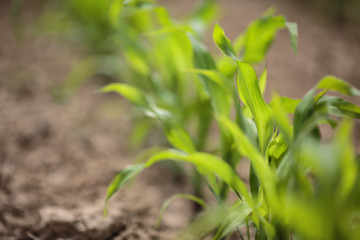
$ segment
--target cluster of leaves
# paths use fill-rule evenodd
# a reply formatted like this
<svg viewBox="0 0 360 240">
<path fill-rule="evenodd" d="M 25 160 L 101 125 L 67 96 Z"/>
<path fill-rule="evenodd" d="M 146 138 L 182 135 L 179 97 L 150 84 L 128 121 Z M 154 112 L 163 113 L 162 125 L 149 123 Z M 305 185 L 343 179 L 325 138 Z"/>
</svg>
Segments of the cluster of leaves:
<svg viewBox="0 0 360 240">
<path fill-rule="evenodd" d="M 270 103 L 266 103 L 263 97 L 266 85 L 267 72 L 265 68 L 259 78 L 252 66 L 264 60 L 278 30 L 285 28 L 289 30 L 291 42 L 296 53 L 297 46 L 297 24 L 287 22 L 284 16 L 275 15 L 272 9 L 250 24 L 248 28 L 231 43 L 220 26 L 216 24 L 213 31 L 213 40 L 223 54 L 220 58 L 214 58 L 201 40 L 205 27 L 211 24 L 217 12 L 215 1 L 203 1 L 199 8 L 184 21 L 177 21 L 171 18 L 165 9 L 150 1 L 128 0 L 67 0 L 53 2 L 60 11 L 50 17 L 62 19 L 59 28 L 74 31 L 85 49 L 92 51 L 91 57 L 81 63 L 79 69 L 92 69 L 87 74 L 102 73 L 124 82 L 110 84 L 102 88 L 102 92 L 116 92 L 130 101 L 136 108 L 140 116 L 133 132 L 133 141 L 139 143 L 153 123 L 161 126 L 172 149 L 152 151 L 148 160 L 125 168 L 117 174 L 108 189 L 106 205 L 115 192 L 145 169 L 159 162 L 167 160 L 190 163 L 196 168 L 196 176 L 201 177 L 218 201 L 218 206 L 209 207 L 199 195 L 179 194 L 165 203 L 164 208 L 175 198 L 180 197 L 192 200 L 204 207 L 205 211 L 186 229 L 179 235 L 178 239 L 201 239 L 211 234 L 214 239 L 223 239 L 245 226 L 247 239 L 253 231 L 256 239 L 349 239 L 360 238 L 359 201 L 359 164 L 351 139 L 353 118 L 360 118 L 360 108 L 345 99 L 327 95 L 328 90 L 351 96 L 360 96 L 360 91 L 342 80 L 331 76 L 325 77 L 300 100 L 274 95 Z M 249 188 L 236 172 L 240 161 L 250 160 Z M 216 149 L 209 149 L 208 136 L 212 122 L 216 122 L 219 130 L 219 143 Z M 318 127 L 328 124 L 336 132 L 330 140 L 323 141 Z M 239 198 L 230 204 L 226 204 L 229 191 L 233 191 Z M 79 80 L 70 82 L 64 89 L 70 89 L 79 84 Z M 75 70 L 74 76 L 89 76 L 83 71 Z"/>
</svg>

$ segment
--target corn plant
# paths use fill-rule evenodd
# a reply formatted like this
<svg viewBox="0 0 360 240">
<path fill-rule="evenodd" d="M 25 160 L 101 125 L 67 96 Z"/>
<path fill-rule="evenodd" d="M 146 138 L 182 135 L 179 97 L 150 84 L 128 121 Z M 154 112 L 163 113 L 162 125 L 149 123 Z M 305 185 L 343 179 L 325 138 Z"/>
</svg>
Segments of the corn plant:
<svg viewBox="0 0 360 240">
<path fill-rule="evenodd" d="M 206 144 L 205 142 L 211 123 L 212 108 L 208 93 L 216 81 L 227 82 L 228 90 L 236 70 L 236 65 L 225 56 L 217 60 L 210 55 L 205 45 L 201 43 L 202 36 L 208 26 L 213 22 L 218 10 L 215 0 L 203 0 L 191 14 L 182 21 L 172 19 L 165 8 L 157 5 L 154 1 L 134 1 L 112 0 L 101 1 L 89 0 L 83 1 L 67 0 L 63 1 L 49 0 L 47 4 L 47 10 L 42 18 L 42 27 L 55 34 L 68 35 L 78 48 L 84 50 L 84 59 L 75 65 L 64 85 L 57 89 L 58 96 L 65 98 L 75 92 L 90 75 L 99 74 L 104 75 L 114 81 L 129 85 L 143 91 L 152 102 L 171 115 L 171 120 L 179 129 L 181 124 L 185 129 L 198 128 L 193 135 L 195 148 L 201 151 Z M 282 24 L 285 20 L 283 16 L 274 16 L 274 12 L 270 10 L 249 26 L 247 30 L 235 40 L 235 50 L 244 62 L 255 64 L 263 61 L 278 30 L 291 25 L 290 30 L 296 30 L 293 24 Z M 137 146 L 142 143 L 147 131 L 154 125 L 154 121 L 150 121 L 143 109 L 138 107 L 133 134 L 130 142 Z M 220 70 L 216 73 L 212 72 L 215 68 Z M 165 133 L 169 127 L 164 125 Z M 111 87 L 105 88 L 110 91 Z M 197 127 L 193 126 L 197 122 Z"/>
<path fill-rule="evenodd" d="M 147 161 L 129 166 L 118 173 L 108 188 L 105 213 L 110 197 L 129 181 L 133 179 L 143 170 L 159 162 L 168 160 L 193 164 L 196 170 L 195 179 L 203 178 L 204 185 L 197 184 L 195 194 L 177 194 L 165 202 L 161 212 L 176 198 L 185 198 L 196 202 L 205 209 L 184 231 L 179 234 L 178 239 L 201 239 L 209 235 L 216 239 L 228 238 L 237 231 L 241 238 L 271 239 L 360 239 L 359 212 L 359 158 L 356 154 L 351 139 L 354 118 L 360 118 L 360 108 L 343 98 L 327 95 L 332 91 L 351 96 L 360 96 L 360 91 L 342 80 L 332 76 L 326 76 L 300 100 L 274 94 L 270 102 L 266 103 L 263 98 L 266 85 L 267 73 L 266 67 L 258 78 L 252 66 L 264 61 L 278 30 L 285 28 L 289 30 L 292 47 L 297 51 L 297 25 L 278 15 L 271 9 L 253 23 L 231 43 L 220 26 L 216 24 L 213 31 L 214 42 L 224 55 L 215 57 L 201 41 L 205 30 L 213 21 L 217 11 L 215 1 L 205 0 L 189 17 L 182 21 L 172 19 L 165 8 L 152 1 L 128 0 L 71 0 L 57 1 L 46 1 L 51 10 L 43 17 L 42 26 L 51 23 L 48 29 L 55 33 L 68 33 L 86 55 L 74 68 L 60 92 L 65 95 L 71 95 L 90 75 L 101 74 L 116 82 L 102 88 L 102 92 L 118 92 L 134 105 L 139 115 L 134 126 L 132 141 L 139 143 L 153 123 L 161 126 L 168 141 L 172 148 L 153 152 Z M 237 174 L 239 163 L 247 159 L 251 162 L 248 185 Z M 199 193 L 204 186 L 208 187 L 218 202 L 218 206 L 208 206 Z M 212 122 L 216 122 L 218 129 L 218 145 L 209 147 L 209 134 Z M 335 133 L 330 140 L 323 140 L 320 129 L 320 125 L 330 125 Z M 227 194 L 232 190 L 238 199 L 229 202 Z"/>
<path fill-rule="evenodd" d="M 220 26 L 216 25 L 213 32 L 214 41 L 225 56 L 216 63 L 201 42 L 189 36 L 193 52 L 192 68 L 185 71 L 197 74 L 203 91 L 210 103 L 209 115 L 219 126 L 219 150 L 211 153 L 205 151 L 205 147 L 199 148 L 193 142 L 190 134 L 181 125 L 181 121 L 176 121 L 170 109 L 165 109 L 160 106 L 147 94 L 139 88 L 123 84 L 113 84 L 103 87 L 104 92 L 115 91 L 126 97 L 132 103 L 143 110 L 146 115 L 158 119 L 163 126 L 168 140 L 173 148 L 156 152 L 144 162 L 129 166 L 118 173 L 109 186 L 106 201 L 106 205 L 113 194 L 129 181 L 133 179 L 143 170 L 150 167 L 156 163 L 168 160 L 193 164 L 205 181 L 206 185 L 218 200 L 219 206 L 210 207 L 199 197 L 186 194 L 177 195 L 197 202 L 205 208 L 204 212 L 179 235 L 177 239 L 201 239 L 209 235 L 216 239 L 223 239 L 238 231 L 242 239 L 244 234 L 239 228 L 246 228 L 245 238 L 250 239 L 252 233 L 255 239 L 356 239 L 360 237 L 359 204 L 359 159 L 356 155 L 351 137 L 354 118 L 360 118 L 360 108 L 343 98 L 327 95 L 332 91 L 351 96 L 360 96 L 360 91 L 339 78 L 328 76 L 321 79 L 318 84 L 301 99 L 294 99 L 274 95 L 270 103 L 266 103 L 263 97 L 266 81 L 266 68 L 259 78 L 250 63 L 255 63 L 263 59 L 277 29 L 286 27 L 290 30 L 292 43 L 296 50 L 297 33 L 295 24 L 286 22 L 285 17 L 268 14 L 252 24 L 245 33 L 232 44 Z M 249 187 L 236 173 L 239 162 L 247 158 L 251 163 L 249 179 Z M 334 130 L 334 136 L 329 140 L 323 140 L 319 128 L 323 124 L 330 125 Z M 230 203 L 226 203 L 228 190 L 234 191 L 238 199 Z M 234 89 L 231 76 L 236 73 L 236 92 Z M 230 113 L 233 106 L 235 113 L 233 118 Z M 164 208 L 169 204 L 173 198 L 165 203 Z"/>
<path fill-rule="evenodd" d="M 137 147 L 147 135 L 147 131 L 156 123 L 161 126 L 169 143 L 173 146 L 186 152 L 205 151 L 207 137 L 212 124 L 214 113 L 229 116 L 235 93 L 232 80 L 236 72 L 236 64 L 229 58 L 224 56 L 216 60 L 201 41 L 204 30 L 213 20 L 217 10 L 214 0 L 204 0 L 189 17 L 182 21 L 172 19 L 165 8 L 158 6 L 151 1 L 82 1 L 66 0 L 66 1 L 48 1 L 50 11 L 43 17 L 43 22 L 50 23 L 50 30 L 56 33 L 67 33 L 90 55 L 76 65 L 65 83 L 59 90 L 63 96 L 71 95 L 92 73 L 103 74 L 122 83 L 113 83 L 101 89 L 105 92 L 116 92 L 127 98 L 136 108 L 137 115 L 130 142 Z M 263 62 L 278 30 L 287 27 L 290 32 L 292 43 L 296 50 L 296 25 L 286 21 L 283 16 L 275 16 L 272 8 L 262 16 L 251 23 L 244 33 L 240 34 L 235 40 L 234 53 L 245 62 L 254 64 Z M 236 160 L 238 154 L 232 154 L 224 133 L 221 133 L 222 143 L 220 147 L 220 154 L 228 163 Z M 194 191 L 197 196 L 201 195 L 200 175 L 195 171 L 193 175 L 194 181 Z M 229 188 L 223 183 L 221 198 L 225 200 Z M 262 88 L 265 88 L 266 71 L 263 72 Z M 216 102 L 210 99 L 217 98 Z"/>
</svg>

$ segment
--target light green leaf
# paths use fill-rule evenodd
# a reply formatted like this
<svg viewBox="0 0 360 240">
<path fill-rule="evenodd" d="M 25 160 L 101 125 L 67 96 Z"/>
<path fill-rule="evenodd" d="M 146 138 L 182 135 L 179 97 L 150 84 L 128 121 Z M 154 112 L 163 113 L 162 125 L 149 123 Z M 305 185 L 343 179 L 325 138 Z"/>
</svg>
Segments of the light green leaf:
<svg viewBox="0 0 360 240">
<path fill-rule="evenodd" d="M 281 16 L 274 16 L 267 14 L 267 15 L 251 23 L 246 31 L 245 36 L 245 47 L 243 56 L 241 60 L 247 63 L 257 63 L 263 61 L 273 41 L 278 30 L 285 27 L 285 17 Z"/>
<path fill-rule="evenodd" d="M 135 87 L 126 84 L 118 83 L 114 83 L 107 85 L 100 90 L 103 92 L 115 92 L 123 96 L 134 105 L 147 108 L 149 107 L 149 103 L 147 98 L 143 93 L 143 92 Z"/>
<path fill-rule="evenodd" d="M 287 21 L 286 24 L 286 28 L 287 26 L 290 36 L 291 44 L 294 51 L 297 56 L 298 50 L 298 28 L 297 23 Z"/>
<path fill-rule="evenodd" d="M 277 96 L 274 98 L 278 99 L 275 101 L 279 101 L 284 111 L 288 114 L 292 114 L 294 113 L 297 106 L 301 101 L 301 99 L 294 99 L 282 96 Z M 272 100 L 269 104 L 272 109 L 275 108 L 274 100 Z"/>
<path fill-rule="evenodd" d="M 231 42 L 226 36 L 222 28 L 217 24 L 216 24 L 213 31 L 213 39 L 218 48 L 226 55 L 236 60 L 237 59 L 235 51 L 231 43 Z"/>
<path fill-rule="evenodd" d="M 329 96 L 324 96 L 320 101 L 319 99 L 319 104 L 320 104 L 324 103 L 328 105 L 328 113 L 332 115 L 341 117 L 348 116 L 354 118 L 360 119 L 360 107 L 348 101 L 341 98 Z"/>
<path fill-rule="evenodd" d="M 244 224 L 244 222 L 246 218 L 252 211 L 252 209 L 244 202 L 240 202 L 242 203 L 237 204 L 230 209 L 228 216 L 224 219 L 223 223 L 212 240 L 216 240 L 221 239 L 233 231 L 242 224 Z"/>
<path fill-rule="evenodd" d="M 132 148 L 132 149 L 136 149 L 140 147 L 140 146 L 144 141 L 148 135 L 150 127 L 151 127 L 151 123 L 148 118 L 144 118 L 135 122 L 133 128 L 132 126 L 132 131 L 130 135 L 130 144 Z"/>
<path fill-rule="evenodd" d="M 174 124 L 165 129 L 165 130 L 167 138 L 171 145 L 177 148 L 189 153 L 195 152 L 195 147 L 189 135 L 181 126 Z"/>
<path fill-rule="evenodd" d="M 259 142 L 260 148 L 262 153 L 264 153 L 271 138 L 273 134 L 274 130 L 274 122 L 273 122 L 271 109 L 269 107 L 265 102 L 262 96 L 256 74 L 253 68 L 249 65 L 244 63 L 238 62 L 238 68 L 237 85 L 240 98 L 249 108 L 254 118 L 255 123 L 257 127 L 259 136 Z"/>
<path fill-rule="evenodd" d="M 259 80 L 259 84 L 262 96 L 264 95 L 266 89 L 267 79 L 267 68 L 265 65 L 265 68 L 261 75 Z"/>
<path fill-rule="evenodd" d="M 285 199 L 283 209 L 284 216 L 290 223 L 294 230 L 300 232 L 302 236 L 306 237 L 306 239 L 330 239 L 323 236 L 326 232 L 330 233 L 328 228 L 327 230 L 325 227 L 326 224 L 324 220 L 325 215 L 320 212 L 320 207 L 313 203 L 301 201 L 297 196 L 290 195 Z"/>
<path fill-rule="evenodd" d="M 233 136 L 236 145 L 235 146 L 239 152 L 239 153 L 248 158 L 253 166 L 257 176 L 259 180 L 265 191 L 268 200 L 271 207 L 275 208 L 275 212 L 280 211 L 280 207 L 277 198 L 276 188 L 277 178 L 265 159 L 265 157 L 256 149 L 248 138 L 240 128 L 236 124 L 232 122 L 228 119 L 223 117 L 219 117 L 218 120 L 220 123 L 220 127 L 229 134 Z"/>
<path fill-rule="evenodd" d="M 212 181 L 214 174 L 234 189 L 235 191 L 241 193 L 249 206 L 254 206 L 252 199 L 248 191 L 246 186 L 231 167 L 223 160 L 211 154 L 198 152 L 189 154 L 175 149 L 170 149 L 168 150 L 163 150 L 156 153 L 143 164 L 132 165 L 126 168 L 115 176 L 112 182 L 109 186 L 105 206 L 104 215 L 107 215 L 107 205 L 109 200 L 114 193 L 127 182 L 132 179 L 143 170 L 150 167 L 156 163 L 167 160 L 172 160 L 190 163 L 194 165 L 201 174 Z"/>
<path fill-rule="evenodd" d="M 277 137 L 273 139 L 270 144 L 268 150 L 268 155 L 278 160 L 279 159 L 283 157 L 288 148 L 288 144 L 284 137 L 284 135 L 280 133 Z"/>
<path fill-rule="evenodd" d="M 217 1 L 215 0 L 202 0 L 198 5 L 195 10 L 191 15 L 189 21 L 189 22 L 194 30 L 194 33 L 202 37 L 211 23 L 213 22 L 218 15 L 218 11 L 219 9 L 217 5 Z"/>
<path fill-rule="evenodd" d="M 337 201 L 345 201 L 355 184 L 357 179 L 358 172 L 355 159 L 355 153 L 354 146 L 351 139 L 353 128 L 353 123 L 350 119 L 346 119 L 341 122 L 333 139 L 333 143 L 334 145 L 333 149 L 339 154 L 338 159 L 340 161 L 340 170 L 341 174 L 340 181 L 340 185 L 338 189 L 337 194 L 335 194 Z"/>
<path fill-rule="evenodd" d="M 162 151 L 150 158 L 146 163 L 146 167 L 149 167 L 156 163 L 160 161 L 169 160 L 175 160 L 180 161 L 189 162 L 196 166 L 197 170 L 203 175 L 208 177 L 210 173 L 215 174 L 222 180 L 245 197 L 246 200 L 251 204 L 252 202 L 248 191 L 246 186 L 240 179 L 231 167 L 223 160 L 213 155 L 206 153 L 197 152 L 189 154 L 176 150 L 171 149 L 166 151 Z"/>
<path fill-rule="evenodd" d="M 114 178 L 108 187 L 107 192 L 105 203 L 105 205 L 103 215 L 107 217 L 108 209 L 108 202 L 115 192 L 117 191 L 125 184 L 136 177 L 144 168 L 144 164 L 138 164 L 136 165 L 132 165 L 127 167 L 118 173 Z"/>
<path fill-rule="evenodd" d="M 129 100 L 133 104 L 143 110 L 145 115 L 149 117 L 157 119 L 161 124 L 165 131 L 168 140 L 173 146 L 182 150 L 186 152 L 194 152 L 195 148 L 190 136 L 183 128 L 182 126 L 169 111 L 162 109 L 157 106 L 146 96 L 144 92 L 139 89 L 126 84 L 114 83 L 106 86 L 101 89 L 102 92 L 115 92 L 123 96 Z"/>
<path fill-rule="evenodd" d="M 319 88 L 335 91 L 346 95 L 353 96 L 360 96 L 360 90 L 356 88 L 350 84 L 339 78 L 337 78 L 333 76 L 327 76 L 323 78 L 322 78 L 316 87 Z"/>
<path fill-rule="evenodd" d="M 176 194 L 167 199 L 162 205 L 157 221 L 156 226 L 159 227 L 163 216 L 165 212 L 168 207 L 174 200 L 179 199 L 186 199 L 195 202 L 205 209 L 208 209 L 208 207 L 206 203 L 203 200 L 196 196 L 189 194 L 183 194 L 179 193 L 181 194 Z"/>
<path fill-rule="evenodd" d="M 213 209 L 204 212 L 197 216 L 195 220 L 175 237 L 174 240 L 199 240 L 204 239 L 215 231 L 222 224 L 224 220 L 227 215 L 226 209 L 222 206 L 218 206 Z"/>
<path fill-rule="evenodd" d="M 158 21 L 164 26 L 170 26 L 172 23 L 171 17 L 170 17 L 168 12 L 165 7 L 157 7 L 155 10 L 157 15 Z"/>
<path fill-rule="evenodd" d="M 228 78 L 219 72 L 215 70 L 201 69 L 190 69 L 189 72 L 193 72 L 208 77 L 206 78 L 211 80 L 224 90 L 228 92 L 227 93 L 232 95 L 234 90 L 233 84 L 231 82 Z"/>
<path fill-rule="evenodd" d="M 292 132 L 293 128 L 290 120 L 288 116 L 287 115 L 288 111 L 286 110 L 290 110 L 290 112 L 293 112 L 295 108 L 291 105 L 298 105 L 293 104 L 294 99 L 282 98 L 275 94 L 271 103 L 271 107 L 273 112 L 273 117 L 277 125 L 278 126 L 288 142 L 291 142 L 292 136 Z M 284 107 L 284 103 L 289 105 Z"/>
<path fill-rule="evenodd" d="M 118 28 L 120 27 L 120 15 L 122 8 L 123 4 L 123 0 L 113 0 L 110 4 L 109 8 L 108 13 L 109 20 L 112 25 Z"/>
<path fill-rule="evenodd" d="M 221 74 L 217 74 L 213 71 L 216 67 L 214 62 L 208 50 L 205 46 L 195 39 L 192 39 L 193 49 L 194 62 L 194 66 L 204 74 L 198 75 L 207 93 L 211 100 L 211 102 L 216 114 L 227 116 L 230 114 L 231 100 L 231 94 L 229 95 L 224 88 L 219 85 L 220 84 L 224 86 L 228 84 L 224 78 Z M 224 85 L 220 83 L 223 82 Z M 218 84 L 214 82 L 218 82 Z"/>
</svg>

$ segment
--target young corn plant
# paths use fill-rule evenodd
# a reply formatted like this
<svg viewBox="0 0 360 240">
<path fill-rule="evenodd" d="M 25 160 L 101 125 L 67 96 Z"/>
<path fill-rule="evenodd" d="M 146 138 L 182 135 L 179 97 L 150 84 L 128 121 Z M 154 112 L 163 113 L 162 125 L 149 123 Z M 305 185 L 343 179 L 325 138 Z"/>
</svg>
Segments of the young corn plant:
<svg viewBox="0 0 360 240">
<path fill-rule="evenodd" d="M 360 237 L 359 204 L 359 158 L 355 152 L 351 137 L 354 119 L 360 117 L 360 107 L 342 98 L 328 95 L 329 90 L 351 96 L 360 96 L 360 91 L 344 81 L 332 76 L 327 76 L 320 80 L 318 84 L 301 99 L 294 99 L 274 95 L 270 103 L 266 103 L 263 98 L 263 92 L 266 79 L 266 71 L 258 78 L 252 66 L 245 62 L 255 63 L 259 58 L 254 48 L 246 48 L 246 44 L 259 44 L 263 41 L 268 44 L 272 41 L 252 34 L 266 33 L 265 29 L 251 34 L 251 30 L 262 26 L 271 19 L 270 24 L 279 28 L 287 26 L 290 31 L 293 45 L 296 50 L 296 25 L 286 22 L 283 17 L 265 17 L 250 26 L 245 34 L 233 45 L 219 25 L 214 28 L 214 41 L 225 57 L 214 65 L 210 53 L 203 48 L 199 50 L 193 45 L 195 62 L 208 63 L 190 70 L 201 76 L 202 83 L 211 104 L 211 116 L 219 126 L 220 150 L 216 154 L 197 149 L 185 129 L 179 131 L 172 125 L 164 124 L 171 117 L 154 103 L 145 93 L 135 88 L 124 89 L 122 84 L 118 91 L 134 104 L 143 108 L 150 116 L 154 116 L 170 129 L 166 129 L 167 137 L 173 148 L 156 152 L 147 161 L 130 166 L 119 172 L 109 186 L 106 201 L 106 205 L 113 194 L 129 181 L 133 179 L 143 170 L 150 167 L 156 163 L 168 160 L 193 164 L 205 181 L 207 186 L 218 200 L 218 206 L 209 207 L 203 200 L 195 196 L 184 194 L 177 195 L 165 202 L 162 213 L 171 200 L 177 197 L 186 198 L 197 202 L 206 209 L 182 232 L 178 235 L 177 239 L 202 239 L 210 235 L 215 239 L 226 239 L 236 232 L 244 239 L 356 239 Z M 237 173 L 238 163 L 245 158 L 251 161 L 249 187 Z M 333 138 L 326 140 L 322 138 L 320 129 L 321 125 L 330 125 L 334 130 Z M 213 76 L 231 76 L 235 71 L 236 77 L 236 92 L 227 78 L 217 78 Z M 229 190 L 233 191 L 239 198 L 229 204 L 225 202 Z M 230 116 L 231 106 L 235 107 L 235 117 Z M 243 44 L 244 48 L 239 55 L 237 47 Z M 102 91 L 115 90 L 107 86 Z"/>
<path fill-rule="evenodd" d="M 172 19 L 165 8 L 157 5 L 154 1 L 145 1 L 135 0 L 131 1 L 115 0 L 98 1 L 94 0 L 67 0 L 63 1 L 47 0 L 48 12 L 43 17 L 43 27 L 56 34 L 67 35 L 85 52 L 85 58 L 75 65 L 66 82 L 59 89 L 60 97 L 65 98 L 74 93 L 92 74 L 101 74 L 117 82 L 101 88 L 105 92 L 117 92 L 129 100 L 136 108 L 136 119 L 130 140 L 133 146 L 139 146 L 147 136 L 147 132 L 156 124 L 161 126 L 170 145 L 188 153 L 207 150 L 207 139 L 213 120 L 213 113 L 229 116 L 235 93 L 232 80 L 236 72 L 236 63 L 225 56 L 216 61 L 201 41 L 204 30 L 211 24 L 218 10 L 215 0 L 204 0 L 193 13 L 183 21 Z M 254 64 L 263 62 L 278 30 L 287 27 L 290 31 L 293 44 L 296 39 L 296 25 L 287 22 L 283 16 L 275 16 L 272 8 L 255 21 L 241 34 L 235 40 L 234 53 L 245 62 Z M 223 132 L 221 138 L 220 155 L 228 162 L 236 161 L 237 156 L 232 154 Z M 194 191 L 197 196 L 201 195 L 200 175 L 195 171 L 193 175 L 194 181 Z M 225 200 L 229 188 L 223 183 L 220 197 Z M 266 78 L 265 70 L 262 78 Z M 216 102 L 210 99 L 217 98 Z"/>
<path fill-rule="evenodd" d="M 177 62 L 173 71 L 184 77 L 176 77 L 177 75 L 171 74 L 171 79 L 179 79 L 174 89 L 168 89 L 165 82 L 159 82 L 153 94 L 149 93 L 135 85 L 124 83 L 116 83 L 108 85 L 102 88 L 102 92 L 117 92 L 126 98 L 142 112 L 144 116 L 156 119 L 162 127 L 169 143 L 176 148 L 189 153 L 197 151 L 205 151 L 207 137 L 211 126 L 213 113 L 229 116 L 233 102 L 234 90 L 232 80 L 236 71 L 236 65 L 227 58 L 221 58 L 216 62 L 194 30 L 179 23 L 175 23 L 146 33 L 152 40 L 153 45 L 152 49 L 159 45 L 160 54 L 148 51 L 149 56 L 158 56 L 161 63 L 159 69 L 168 69 L 158 72 L 154 69 L 151 73 L 157 72 L 159 79 L 167 76 L 166 70 L 173 68 L 167 66 L 167 62 Z M 236 39 L 237 43 L 233 55 L 239 55 L 245 62 L 258 63 L 263 61 L 278 30 L 287 27 L 290 31 L 294 47 L 296 43 L 296 24 L 288 23 L 283 16 L 275 16 L 272 8 L 260 18 L 251 23 L 247 30 Z M 225 139 L 220 146 L 221 154 L 226 161 L 233 161 L 233 156 Z M 170 42 L 163 42 L 163 37 L 176 37 L 181 36 L 180 45 L 175 45 Z M 195 195 L 200 195 L 200 182 L 198 174 L 194 172 Z M 194 121 L 198 124 L 194 133 L 189 133 L 190 128 Z M 225 184 L 220 197 L 225 199 L 228 191 Z M 189 57 L 179 59 L 177 51 L 184 53 Z M 265 70 L 263 78 L 267 78 Z M 164 46 L 169 46 L 169 49 L 165 48 L 165 53 Z M 217 98 L 216 102 L 210 99 Z M 189 89 L 187 91 L 177 89 Z M 254 37 L 256 34 L 259 38 Z"/>
<path fill-rule="evenodd" d="M 63 86 L 59 88 L 60 95 L 65 98 L 75 92 L 89 76 L 96 74 L 104 75 L 116 82 L 122 82 L 117 87 L 125 85 L 138 89 L 146 94 L 154 104 L 172 115 L 171 120 L 177 122 L 175 125 L 183 125 L 185 129 L 195 128 L 193 136 L 195 147 L 199 150 L 203 150 L 211 121 L 212 108 L 208 93 L 216 82 L 223 84 L 225 88 L 232 90 L 231 81 L 236 71 L 236 65 L 227 58 L 221 58 L 217 61 L 210 55 L 206 47 L 201 40 L 206 29 L 214 20 L 219 10 L 215 0 L 203 0 L 193 12 L 182 21 L 171 18 L 166 8 L 157 5 L 155 1 L 147 1 L 133 0 L 129 1 L 117 0 L 98 1 L 94 0 L 67 0 L 63 1 L 53 0 L 48 0 L 46 11 L 41 22 L 43 27 L 55 34 L 67 35 L 85 54 L 85 58 L 75 65 L 67 80 Z M 292 24 L 283 25 L 284 16 L 274 16 L 274 10 L 269 10 L 260 18 L 254 21 L 243 34 L 239 35 L 235 41 L 235 52 L 247 63 L 261 63 L 264 59 L 278 30 Z M 141 107 L 137 107 L 137 118 L 131 142 L 135 145 L 139 145 L 154 122 L 143 116 L 149 116 Z M 220 69 L 216 74 L 213 69 Z M 296 28 L 289 27 L 291 32 Z M 110 85 L 106 90 L 110 91 Z M 194 126 L 196 121 L 198 126 Z"/>
</svg>

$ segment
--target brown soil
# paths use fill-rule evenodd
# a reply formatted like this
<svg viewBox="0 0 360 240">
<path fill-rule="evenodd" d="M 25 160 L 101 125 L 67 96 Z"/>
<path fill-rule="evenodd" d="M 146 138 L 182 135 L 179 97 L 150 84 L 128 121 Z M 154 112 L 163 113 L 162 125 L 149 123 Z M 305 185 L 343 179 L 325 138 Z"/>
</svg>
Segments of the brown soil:
<svg viewBox="0 0 360 240">
<path fill-rule="evenodd" d="M 100 86 L 91 81 L 66 104 L 60 104 L 55 101 L 49 89 L 64 79 L 73 63 L 77 61 L 77 54 L 70 48 L 58 42 L 37 36 L 28 24 L 24 30 L 24 36 L 20 42 L 16 40 L 10 26 L 8 2 L 0 3 L 0 174 L 0 239 L 115 239 L 119 240 L 146 239 L 168 239 L 185 226 L 191 217 L 191 205 L 183 200 L 175 201 L 164 216 L 162 227 L 157 230 L 154 226 L 162 202 L 174 193 L 189 191 L 186 183 L 176 181 L 165 166 L 156 166 L 145 172 L 129 187 L 121 191 L 111 200 L 109 216 L 103 219 L 102 212 L 107 186 L 116 172 L 134 160 L 136 155 L 127 149 L 127 140 L 131 127 L 130 107 L 116 96 L 94 93 Z M 325 74 L 332 74 L 348 80 L 360 87 L 360 70 L 356 65 L 360 55 L 360 32 L 350 25 L 338 26 L 318 17 L 315 13 L 301 7 L 279 2 L 279 11 L 300 24 L 299 56 L 295 57 L 292 52 L 286 31 L 280 33 L 268 57 L 269 75 L 268 90 L 289 96 L 300 97 L 309 89 Z M 250 22 L 270 6 L 266 1 L 243 1 L 227 0 L 221 2 L 223 9 L 223 17 L 220 22 L 232 38 Z M 186 12 L 189 8 L 186 2 L 175 1 L 169 5 L 172 12 Z M 36 12 L 31 9 L 24 14 L 23 19 L 33 19 Z M 359 104 L 360 99 L 352 99 Z"/>
</svg>

